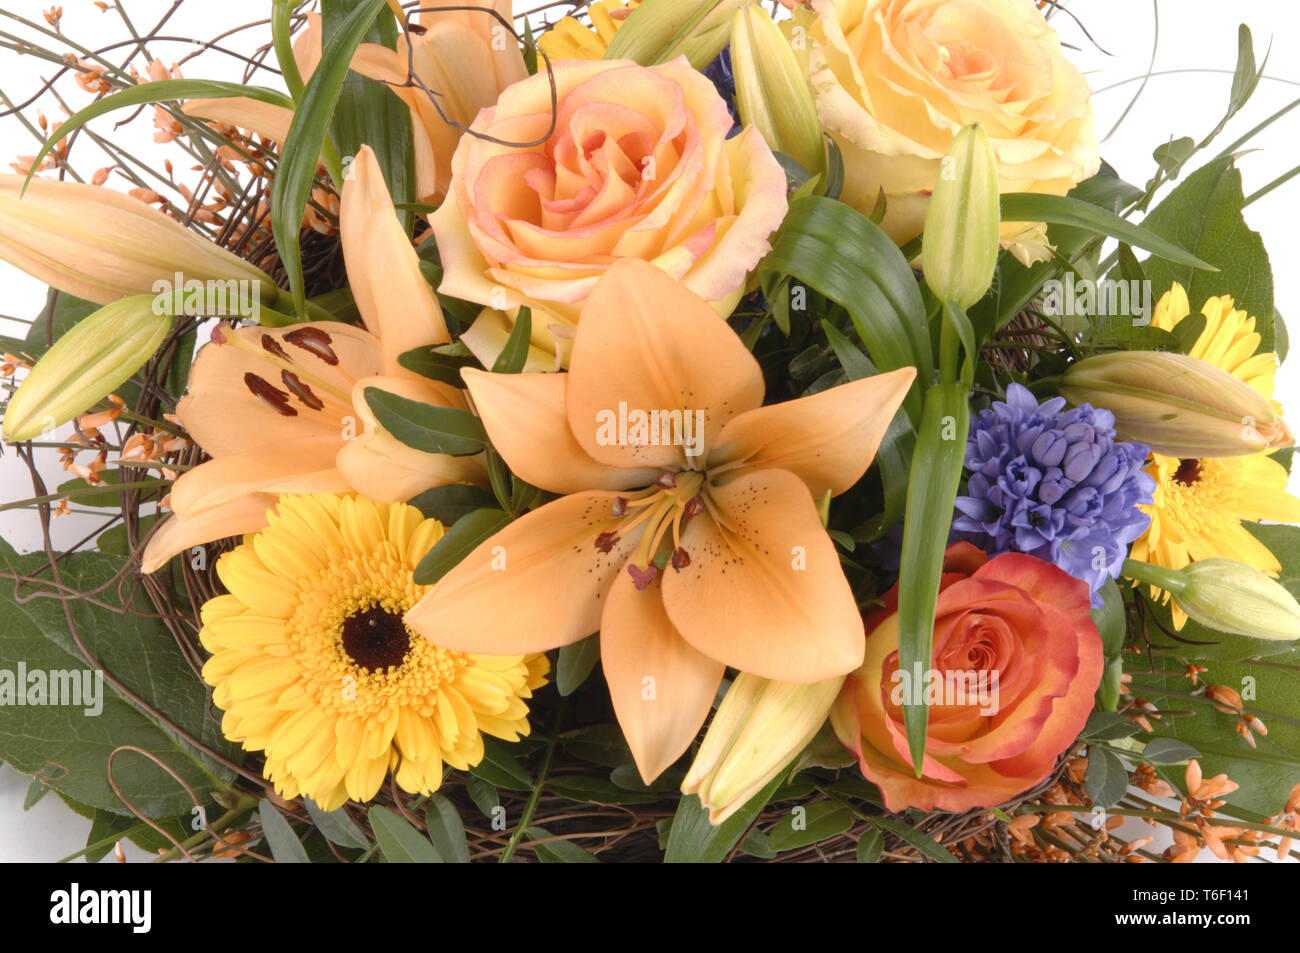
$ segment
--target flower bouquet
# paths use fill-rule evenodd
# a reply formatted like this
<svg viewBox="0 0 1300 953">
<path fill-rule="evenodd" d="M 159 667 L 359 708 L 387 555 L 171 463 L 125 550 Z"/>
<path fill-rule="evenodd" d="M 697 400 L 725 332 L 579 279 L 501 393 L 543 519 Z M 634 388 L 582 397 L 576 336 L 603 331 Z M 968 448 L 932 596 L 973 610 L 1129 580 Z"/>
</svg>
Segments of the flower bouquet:
<svg viewBox="0 0 1300 953">
<path fill-rule="evenodd" d="M 513 11 L 509 1 L 270 0 L 258 22 L 192 43 L 204 59 L 163 64 L 164 26 L 133 26 L 120 2 L 95 5 L 129 25 L 132 41 L 96 50 L 66 35 L 59 7 L 29 19 L 5 10 L 0 45 L 48 72 L 41 94 L 74 82 L 61 122 L 5 97 L 41 144 L 0 179 L 0 257 L 50 286 L 45 310 L 4 342 L 6 449 L 31 473 L 32 491 L 7 486 L 4 508 L 29 510 L 43 543 L 25 555 L 3 542 L 5 625 L 0 634 L 0 758 L 89 820 L 88 861 L 131 842 L 164 859 L 284 861 L 1175 861 L 1288 857 L 1300 822 L 1300 528 L 1300 502 L 1285 492 L 1294 438 L 1272 396 L 1287 342 L 1262 241 L 1245 225 L 1237 143 L 1208 149 L 1263 76 L 1244 26 L 1225 116 L 1205 137 L 1161 144 L 1144 187 L 1101 161 L 1088 86 L 1047 19 L 1058 5 L 1019 0 L 812 0 L 768 8 L 746 0 L 604 0 Z M 194 161 L 190 174 L 133 157 L 104 122 L 152 116 L 156 140 Z M 75 165 L 81 141 L 110 156 L 98 171 Z M 57 524 L 89 515 L 88 532 L 56 544 Z"/>
</svg>

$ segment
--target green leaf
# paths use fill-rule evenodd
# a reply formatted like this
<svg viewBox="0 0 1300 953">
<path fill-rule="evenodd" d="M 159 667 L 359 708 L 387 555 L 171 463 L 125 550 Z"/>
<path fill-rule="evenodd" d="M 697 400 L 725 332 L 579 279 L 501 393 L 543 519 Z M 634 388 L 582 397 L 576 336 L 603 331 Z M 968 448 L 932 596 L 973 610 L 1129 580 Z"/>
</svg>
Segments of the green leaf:
<svg viewBox="0 0 1300 953">
<path fill-rule="evenodd" d="M 484 757 L 478 764 L 470 767 L 470 773 L 500 788 L 511 790 L 531 790 L 533 781 L 531 777 L 514 756 L 507 751 L 504 743 L 494 738 L 484 737 Z"/>
<path fill-rule="evenodd" d="M 469 850 L 464 826 L 454 805 L 443 795 L 435 793 L 431 797 L 426 809 L 426 821 L 429 837 L 441 857 L 448 863 L 470 863 Z"/>
<path fill-rule="evenodd" d="M 303 804 L 316 827 L 327 840 L 341 847 L 355 849 L 365 849 L 370 846 L 370 842 L 358 825 L 354 822 L 346 810 L 323 811 L 311 798 L 303 798 Z"/>
<path fill-rule="evenodd" d="M 281 160 L 271 186 L 271 215 L 274 238 L 289 279 L 296 311 L 300 314 L 306 309 L 299 232 L 318 164 L 354 52 L 365 37 L 378 12 L 385 6 L 385 0 L 361 0 L 325 44 L 319 64 L 308 82 L 283 145 Z M 146 89 L 160 84 L 149 83 Z"/>
<path fill-rule="evenodd" d="M 99 684 L 70 633 L 64 605 L 88 650 L 133 693 L 158 710 L 183 731 L 223 757 L 239 762 L 240 750 L 221 735 L 219 714 L 211 710 L 206 687 L 192 672 L 166 627 L 150 615 L 156 610 L 139 591 L 130 606 L 140 614 L 113 614 L 86 601 L 41 597 L 30 587 L 16 593 L 12 581 L 0 581 L 0 654 L 16 682 L 19 663 L 29 673 L 59 671 L 77 679 L 82 691 L 91 686 L 81 705 L 0 705 L 0 758 L 21 772 L 40 776 L 60 794 L 90 807 L 118 814 L 130 813 L 109 782 L 108 759 L 119 746 L 138 746 L 168 764 L 204 801 L 234 776 L 228 769 L 157 726 L 149 716 L 118 694 L 106 680 Z M 188 813 L 193 803 L 183 788 L 147 757 L 126 750 L 113 758 L 112 775 L 123 795 L 147 817 L 158 818 Z M 93 552 L 67 555 L 60 564 L 63 584 L 81 591 L 106 591 L 112 599 L 125 562 L 116 557 Z M 0 541 L 0 558 L 7 571 L 26 574 L 45 566 L 44 556 L 17 556 L 7 544 Z"/>
<path fill-rule="evenodd" d="M 122 498 L 120 490 L 114 489 L 114 486 L 122 482 L 120 470 L 103 470 L 98 475 L 103 484 L 90 485 L 81 477 L 58 484 L 55 492 L 62 495 L 70 493 L 78 494 L 75 498 L 75 503 L 79 506 L 99 508 L 120 508 Z M 103 486 L 102 492 L 82 492 L 99 486 Z"/>
<path fill-rule="evenodd" d="M 1157 297 L 1178 281 L 1185 288 L 1193 314 L 1201 308 L 1206 299 L 1220 295 L 1232 295 L 1235 306 L 1256 318 L 1256 330 L 1261 336 L 1260 352 L 1273 350 L 1274 287 L 1270 263 L 1260 235 L 1249 228 L 1241 214 L 1244 201 L 1241 176 L 1229 156 L 1213 160 L 1189 176 L 1149 213 L 1142 225 L 1148 230 L 1187 248 L 1219 270 L 1212 272 L 1153 258 L 1145 262 L 1145 271 Z"/>
<path fill-rule="evenodd" d="M 46 303 L 40 315 L 30 324 L 21 348 L 30 356 L 39 358 L 58 340 L 75 325 L 99 309 L 99 305 L 50 288 L 47 293 Z"/>
<path fill-rule="evenodd" d="M 533 846 L 540 863 L 601 863 L 596 856 L 569 840 L 559 839 Z M 552 837 L 551 833 L 544 828 L 533 826 L 528 829 L 528 835 L 533 841 Z"/>
<path fill-rule="evenodd" d="M 493 507 L 495 502 L 494 497 L 480 487 L 468 484 L 452 484 L 430 489 L 411 499 L 408 503 L 417 508 L 427 518 L 437 519 L 446 526 L 452 526 L 463 517 L 476 510 Z"/>
<path fill-rule="evenodd" d="M 883 834 L 879 829 L 873 828 L 863 832 L 858 841 L 856 849 L 856 859 L 858 863 L 878 863 L 882 857 L 884 840 Z"/>
<path fill-rule="evenodd" d="M 379 424 L 395 438 L 407 446 L 426 453 L 438 453 L 461 456 L 482 452 L 487 443 L 487 436 L 481 421 L 468 411 L 450 407 L 440 407 L 407 398 L 373 387 L 366 387 L 363 392 L 368 405 Z"/>
<path fill-rule="evenodd" d="M 23 802 L 22 809 L 24 812 L 29 810 L 37 804 L 51 790 L 40 777 L 35 777 L 29 784 Z"/>
<path fill-rule="evenodd" d="M 518 373 L 522 371 L 529 355 L 531 336 L 531 309 L 526 306 L 520 306 L 513 327 L 500 355 L 494 363 L 491 370 L 495 373 Z"/>
<path fill-rule="evenodd" d="M 1173 738 L 1163 737 L 1158 737 L 1153 739 L 1146 744 L 1142 753 L 1142 757 L 1149 762 L 1157 764 L 1179 764 L 1201 757 L 1200 752 L 1194 747 L 1186 743 Z"/>
<path fill-rule="evenodd" d="M 560 735 L 560 741 L 570 755 L 581 760 L 613 769 L 633 761 L 632 755 L 620 728 L 613 724 L 597 724 L 565 732 Z"/>
<path fill-rule="evenodd" d="M 1182 319 L 1174 328 L 1172 332 L 1179 352 L 1189 354 L 1194 347 L 1208 323 L 1205 315 L 1201 313 L 1193 313 Z"/>
<path fill-rule="evenodd" d="M 773 249 L 758 267 L 760 281 L 774 315 L 788 327 L 791 302 L 787 276 L 842 306 L 847 311 L 875 366 L 884 372 L 914 365 L 918 370 L 918 381 L 905 404 L 912 419 L 920 417 L 920 390 L 930 379 L 934 367 L 923 301 L 912 270 L 892 240 L 865 216 L 839 201 L 811 195 L 792 202 L 784 224 L 773 240 Z"/>
<path fill-rule="evenodd" d="M 1180 174 L 1182 166 L 1197 152 L 1195 140 L 1189 137 L 1182 137 L 1161 144 L 1153 150 L 1153 158 L 1164 172 L 1171 178 L 1175 178 Z"/>
<path fill-rule="evenodd" d="M 1103 748 L 1093 746 L 1089 749 L 1088 762 L 1084 782 L 1085 790 L 1088 796 L 1097 806 L 1108 807 L 1118 802 L 1126 793 L 1128 785 L 1128 773 L 1119 758 L 1111 752 Z"/>
<path fill-rule="evenodd" d="M 278 863 L 310 863 L 302 844 L 281 812 L 267 798 L 259 802 L 257 813 L 259 817 L 266 842 L 274 860 Z"/>
<path fill-rule="evenodd" d="M 443 863 L 443 859 L 430 840 L 420 833 L 398 814 L 382 805 L 370 808 L 368 817 L 381 851 L 389 863 Z"/>
<path fill-rule="evenodd" d="M 914 848 L 926 858 L 939 863 L 960 863 L 957 857 L 927 834 L 907 824 L 885 817 L 873 817 L 869 818 L 869 823 L 884 832 L 893 834 Z"/>
<path fill-rule="evenodd" d="M 743 840 L 740 849 L 747 854 L 765 860 L 772 860 L 780 855 L 769 846 L 766 833 L 754 828 Z"/>
<path fill-rule="evenodd" d="M 575 775 L 558 775 L 547 779 L 546 786 L 553 794 L 583 803 L 608 804 L 639 804 L 652 803 L 665 799 L 663 794 L 645 790 L 638 791 L 628 789 L 603 778 Z"/>
<path fill-rule="evenodd" d="M 924 411 L 912 460 L 905 512 L 900 576 L 909 582 L 899 590 L 899 667 L 907 672 L 931 668 L 934 614 L 957 491 L 962 471 L 969 423 L 968 389 L 959 383 L 934 385 L 925 395 Z M 910 700 L 904 707 L 904 718 L 913 764 L 920 766 L 924 752 L 929 712 L 923 700 Z"/>
<path fill-rule="evenodd" d="M 1231 117 L 1245 105 L 1255 90 L 1263 73 L 1263 67 L 1257 68 L 1254 54 L 1252 35 L 1248 26 L 1243 22 L 1239 25 L 1238 42 L 1238 57 L 1231 86 L 1229 107 L 1227 115 Z"/>
<path fill-rule="evenodd" d="M 1163 237 L 1150 228 L 1149 218 L 1142 227 L 1129 222 L 1116 215 L 1088 202 L 1076 198 L 1035 193 L 1004 193 L 1001 197 L 1002 221 L 1007 222 L 1044 222 L 1083 228 L 1118 239 L 1151 252 L 1159 257 L 1191 269 L 1213 269 L 1214 265 Z"/>
<path fill-rule="evenodd" d="M 478 361 L 462 342 L 433 347 L 423 346 L 404 352 L 398 356 L 398 363 L 403 367 L 419 375 L 458 387 L 464 387 L 464 382 L 460 372 L 463 367 L 478 367 Z"/>
<path fill-rule="evenodd" d="M 585 682 L 600 658 L 599 634 L 595 634 L 572 644 L 564 646 L 559 650 L 556 670 L 556 685 L 561 696 L 568 696 Z"/>
<path fill-rule="evenodd" d="M 492 818 L 500 804 L 500 797 L 496 786 L 483 778 L 470 774 L 466 779 L 466 787 L 468 795 L 485 817 Z"/>
<path fill-rule="evenodd" d="M 31 165 L 29 173 L 24 183 L 24 189 L 43 159 L 58 142 L 71 135 L 91 120 L 117 109 L 185 99 L 247 97 L 258 101 L 292 109 L 294 104 L 285 94 L 263 87 L 201 79 L 166 79 L 130 87 L 95 101 L 63 121 L 59 127 L 42 145 Z"/>
<path fill-rule="evenodd" d="M 759 792 L 726 820 L 716 827 L 710 824 L 707 810 L 701 804 L 697 795 L 688 795 L 681 798 L 672 822 L 664 862 L 669 863 L 722 863 L 741 839 L 784 780 L 785 772 L 780 772 Z"/>
<path fill-rule="evenodd" d="M 780 852 L 810 845 L 840 834 L 852 827 L 853 817 L 851 811 L 836 801 L 826 800 L 795 807 L 768 832 L 767 844 L 772 850 Z"/>
<path fill-rule="evenodd" d="M 1093 712 L 1089 717 L 1080 736 L 1083 740 L 1096 741 L 1116 740 L 1126 738 L 1138 733 L 1142 729 L 1137 723 L 1122 715 L 1111 712 Z"/>
<path fill-rule="evenodd" d="M 510 516 L 499 509 L 486 508 L 474 510 L 457 521 L 422 559 L 414 571 L 413 578 L 418 585 L 429 585 L 435 583 L 470 554 L 481 544 L 511 522 Z"/>
<path fill-rule="evenodd" d="M 398 205 L 415 203 L 414 144 L 410 108 L 386 85 L 350 70 L 339 94 L 331 125 L 334 142 L 342 156 L 356 156 L 364 143 L 372 148 L 393 202 Z M 326 45 L 360 0 L 323 0 L 321 6 L 323 41 Z M 395 49 L 398 31 L 396 22 L 391 16 L 379 15 L 362 40 Z M 411 234 L 415 214 L 408 208 L 399 211 L 405 231 Z"/>
<path fill-rule="evenodd" d="M 1127 620 L 1122 596 L 1113 579 L 1108 579 L 1099 591 L 1103 604 L 1101 608 L 1091 609 L 1090 614 L 1102 640 L 1104 654 L 1108 657 L 1119 654 L 1124 644 Z"/>
</svg>

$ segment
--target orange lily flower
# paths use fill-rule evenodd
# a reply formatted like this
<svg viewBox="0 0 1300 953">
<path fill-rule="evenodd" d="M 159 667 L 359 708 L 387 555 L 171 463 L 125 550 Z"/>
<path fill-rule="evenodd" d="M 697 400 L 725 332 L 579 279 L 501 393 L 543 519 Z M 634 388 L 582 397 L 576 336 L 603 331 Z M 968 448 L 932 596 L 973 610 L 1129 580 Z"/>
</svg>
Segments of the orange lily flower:
<svg viewBox="0 0 1300 953">
<path fill-rule="evenodd" d="M 400 225 L 373 153 L 365 146 L 353 164 L 341 198 L 341 238 L 350 284 L 366 330 L 335 322 L 304 323 L 280 329 L 219 327 L 190 370 L 189 393 L 177 405 L 178 419 L 212 459 L 179 477 L 171 492 L 172 515 L 151 538 L 143 558 L 143 571 L 152 573 L 174 555 L 204 542 L 262 528 L 278 493 L 357 492 L 378 502 L 405 500 L 431 487 L 456 482 L 486 482 L 482 455 L 458 457 L 420 452 L 404 445 L 379 427 L 363 395 L 368 386 L 434 405 L 467 409 L 462 390 L 411 373 L 398 364 L 398 355 L 417 346 L 447 343 L 450 339 L 440 305 L 418 268 L 418 258 Z"/>
<path fill-rule="evenodd" d="M 494 105 L 501 91 L 528 76 L 518 43 L 496 18 L 481 10 L 445 9 L 466 6 L 453 0 L 425 0 L 409 34 L 399 35 L 395 51 L 378 44 L 360 44 L 350 67 L 361 75 L 385 83 L 409 107 L 413 123 L 417 198 L 423 202 L 435 202 L 445 195 L 450 184 L 452 155 L 463 131 L 446 119 L 468 128 L 481 108 Z M 283 144 L 292 120 L 292 110 L 240 97 L 221 99 L 190 100 L 182 109 L 190 115 L 246 128 Z M 322 28 L 319 14 L 308 14 L 308 25 L 294 43 L 294 59 L 305 82 L 320 62 Z M 484 4 L 513 22 L 512 0 L 492 0 Z M 411 72 L 433 95 L 407 79 Z"/>
<path fill-rule="evenodd" d="M 513 522 L 475 549 L 405 615 L 408 626 L 447 647 L 489 654 L 541 652 L 578 641 L 600 629 L 602 664 L 618 719 L 644 779 L 654 779 L 687 749 L 709 711 L 726 666 L 791 683 L 810 683 L 846 674 L 861 663 L 865 642 L 860 614 L 814 500 L 846 491 L 862 477 L 916 373 L 910 367 L 764 408 L 760 366 L 736 335 L 708 304 L 647 262 L 626 259 L 609 268 L 585 306 L 568 374 L 498 374 L 462 371 L 477 410 L 498 451 L 521 479 L 562 496 Z M 637 411 L 680 414 L 681 428 L 628 427 L 628 439 L 614 439 L 613 416 L 637 420 Z"/>
</svg>

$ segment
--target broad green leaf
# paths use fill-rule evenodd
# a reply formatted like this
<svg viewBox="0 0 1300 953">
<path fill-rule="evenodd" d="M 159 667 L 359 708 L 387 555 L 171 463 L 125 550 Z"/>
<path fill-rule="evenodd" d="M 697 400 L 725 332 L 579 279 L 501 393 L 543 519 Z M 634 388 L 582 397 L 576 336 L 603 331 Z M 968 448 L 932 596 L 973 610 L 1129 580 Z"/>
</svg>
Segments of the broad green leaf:
<svg viewBox="0 0 1300 953">
<path fill-rule="evenodd" d="M 448 863 L 470 863 L 468 844 L 464 827 L 458 812 L 455 807 L 445 796 L 435 793 L 431 797 L 426 809 L 426 821 L 429 837 L 441 857 Z"/>
<path fill-rule="evenodd" d="M 479 764 L 471 766 L 470 773 L 500 788 L 525 791 L 532 788 L 532 778 L 513 755 L 509 753 L 504 742 L 488 737 L 484 737 L 484 755 Z"/>
<path fill-rule="evenodd" d="M 452 484 L 446 486 L 436 487 L 422 493 L 411 499 L 408 504 L 417 507 L 426 518 L 436 519 L 446 526 L 452 526 L 462 518 L 475 510 L 493 507 L 495 501 L 491 494 L 477 486 L 469 484 Z"/>
<path fill-rule="evenodd" d="M 768 832 L 767 844 L 772 850 L 780 852 L 810 845 L 840 834 L 849 829 L 853 822 L 853 815 L 850 810 L 835 801 L 825 800 L 806 805 L 797 805 Z"/>
<path fill-rule="evenodd" d="M 553 794 L 583 803 L 612 804 L 635 804 L 652 803 L 663 799 L 663 795 L 648 791 L 634 791 L 620 786 L 607 779 L 575 775 L 566 776 L 560 775 L 547 778 L 546 788 Z"/>
<path fill-rule="evenodd" d="M 329 130 L 353 54 L 366 35 L 378 12 L 386 5 L 385 0 L 361 0 L 325 44 L 319 64 L 308 82 L 301 101 L 298 105 L 282 151 L 282 157 L 271 187 L 271 218 L 276 245 L 289 278 L 296 312 L 301 313 L 306 310 L 299 233 L 319 158 L 326 145 Z"/>
<path fill-rule="evenodd" d="M 1138 733 L 1142 729 L 1137 723 L 1123 715 L 1112 712 L 1094 712 L 1089 717 L 1081 733 L 1080 738 L 1090 741 L 1116 740 L 1129 737 Z"/>
<path fill-rule="evenodd" d="M 1184 763 L 1192 759 L 1201 757 L 1200 752 L 1194 747 L 1176 739 L 1165 737 L 1156 737 L 1146 744 L 1142 753 L 1143 758 L 1150 762 L 1160 764 L 1177 764 Z"/>
<path fill-rule="evenodd" d="M 281 812 L 266 798 L 259 803 L 257 811 L 266 842 L 274 860 L 278 863 L 309 863 L 308 857 L 302 844 Z"/>
<path fill-rule="evenodd" d="M 876 863 L 880 861 L 883 851 L 883 834 L 879 829 L 871 828 L 863 832 L 858 841 L 856 849 L 856 859 L 858 863 Z"/>
<path fill-rule="evenodd" d="M 344 809 L 325 811 L 309 798 L 303 798 L 304 805 L 316 827 L 327 840 L 341 847 L 355 849 L 365 849 L 370 846 L 370 842 L 361 829 Z"/>
<path fill-rule="evenodd" d="M 1219 270 L 1208 271 L 1154 257 L 1145 262 L 1145 271 L 1157 298 L 1177 281 L 1185 288 L 1193 314 L 1197 312 L 1208 298 L 1220 295 L 1232 295 L 1235 306 L 1256 318 L 1256 330 L 1261 336 L 1260 351 L 1273 350 L 1274 289 L 1270 263 L 1260 235 L 1249 228 L 1242 215 L 1243 196 L 1241 175 L 1229 156 L 1211 161 L 1188 177 L 1145 217 L 1143 228 L 1187 248 Z"/>
<path fill-rule="evenodd" d="M 472 511 L 456 522 L 421 560 L 413 574 L 414 581 L 421 585 L 431 585 L 439 580 L 484 542 L 511 522 L 510 516 L 499 509 L 486 508 Z"/>
<path fill-rule="evenodd" d="M 466 778 L 466 787 L 469 797 L 484 816 L 490 818 L 494 816 L 496 809 L 500 807 L 500 797 L 496 786 L 489 781 L 470 773 Z"/>
<path fill-rule="evenodd" d="M 1094 804 L 1103 807 L 1112 806 L 1124 796 L 1128 786 L 1128 773 L 1120 759 L 1113 753 L 1098 746 L 1092 746 L 1089 750 L 1087 767 L 1084 781 L 1085 791 Z"/>
<path fill-rule="evenodd" d="M 388 863 L 443 863 L 443 859 L 431 841 L 414 828 L 410 823 L 390 809 L 382 806 L 375 806 L 370 809 L 368 817 L 381 851 Z"/>
<path fill-rule="evenodd" d="M 478 367 L 478 361 L 461 342 L 456 342 L 448 345 L 419 347 L 402 353 L 398 358 L 398 363 L 404 368 L 422 376 L 458 387 L 465 386 L 460 370 L 465 367 Z"/>
<path fill-rule="evenodd" d="M 560 741 L 569 755 L 581 760 L 613 769 L 633 761 L 630 750 L 619 727 L 614 724 L 597 724 L 561 733 Z"/>
<path fill-rule="evenodd" d="M 559 650 L 556 668 L 556 683 L 559 693 L 563 696 L 568 696 L 585 682 L 600 658 L 600 646 L 598 633 L 564 647 Z"/>
<path fill-rule="evenodd" d="M 487 442 L 487 436 L 481 421 L 468 411 L 450 407 L 440 407 L 407 398 L 373 387 L 365 387 L 364 396 L 379 425 L 395 438 L 407 446 L 426 453 L 438 453 L 460 456 L 482 452 Z"/>
</svg>

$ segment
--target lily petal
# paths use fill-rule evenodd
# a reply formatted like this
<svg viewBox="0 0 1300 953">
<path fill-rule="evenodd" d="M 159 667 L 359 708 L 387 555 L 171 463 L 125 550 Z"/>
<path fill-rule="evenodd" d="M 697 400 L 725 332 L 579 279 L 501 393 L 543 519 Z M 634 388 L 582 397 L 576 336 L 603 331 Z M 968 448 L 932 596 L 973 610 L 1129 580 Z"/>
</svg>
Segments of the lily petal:
<svg viewBox="0 0 1300 953">
<path fill-rule="evenodd" d="M 419 258 L 401 226 L 373 151 L 364 145 L 351 165 L 339 208 L 341 239 L 349 280 L 359 310 L 369 330 L 380 338 L 385 373 L 402 373 L 396 358 L 402 353 L 420 346 L 449 343 L 450 339 L 441 306 L 419 268 Z"/>
<path fill-rule="evenodd" d="M 166 564 L 172 557 L 193 547 L 218 539 L 257 531 L 267 525 L 267 511 L 276 505 L 277 498 L 274 494 L 254 493 L 238 498 L 187 517 L 174 513 L 162 522 L 150 538 L 143 553 L 141 571 L 146 574 L 154 572 Z"/>
<path fill-rule="evenodd" d="M 746 469 L 776 468 L 791 471 L 805 481 L 816 500 L 829 490 L 834 496 L 844 492 L 860 480 L 874 458 L 879 444 L 916 375 L 915 368 L 910 367 L 840 385 L 814 395 L 750 410 L 729 420 L 718 435 L 716 449 L 709 455 L 709 468 L 742 460 Z"/>
<path fill-rule="evenodd" d="M 770 679 L 801 685 L 849 673 L 863 662 L 865 628 L 832 543 L 821 523 L 807 486 L 796 475 L 779 469 L 748 472 L 723 486 L 706 490 L 711 512 L 689 521 L 680 541 L 691 562 L 680 571 L 666 570 L 662 588 L 667 614 L 683 637 L 700 651 L 732 667 Z"/>
<path fill-rule="evenodd" d="M 581 327 L 571 355 L 567 410 L 571 429 L 579 444 L 597 461 L 619 467 L 684 467 L 688 461 L 682 446 L 653 445 L 661 434 L 650 434 L 651 445 L 613 444 L 597 439 L 601 423 L 610 414 L 618 414 L 621 402 L 630 411 L 700 411 L 703 415 L 701 448 L 705 453 L 728 418 L 760 406 L 765 389 L 759 365 L 729 325 L 709 305 L 651 264 L 631 258 L 614 263 L 594 288 L 582 312 Z"/>
<path fill-rule="evenodd" d="M 278 143 L 285 142 L 293 117 L 293 110 L 245 97 L 231 97 L 216 99 L 194 99 L 185 102 L 181 108 L 186 115 L 248 130 L 258 135 Z"/>
<path fill-rule="evenodd" d="M 405 616 L 406 624 L 436 644 L 453 650 L 495 655 L 538 653 L 575 642 L 597 631 L 609 588 L 641 536 L 641 528 L 612 542 L 603 553 L 595 543 L 603 528 L 611 522 L 617 493 L 593 492 L 565 496 L 524 515 L 481 544 L 436 584 Z"/>
<path fill-rule="evenodd" d="M 466 369 L 462 373 L 480 416 L 495 447 L 513 471 L 529 483 L 551 492 L 565 494 L 594 489 L 613 490 L 645 486 L 654 481 L 659 471 L 648 468 L 625 470 L 598 463 L 587 454 L 572 436 L 565 412 L 566 375 L 552 373 L 502 374 Z"/>
<path fill-rule="evenodd" d="M 601 662 L 616 714 L 643 780 L 649 784 L 688 750 L 708 714 L 724 671 L 723 664 L 698 652 L 678 634 L 665 612 L 658 583 L 638 592 L 631 575 L 621 572 L 609 592 L 607 605 L 601 619 Z"/>
</svg>

